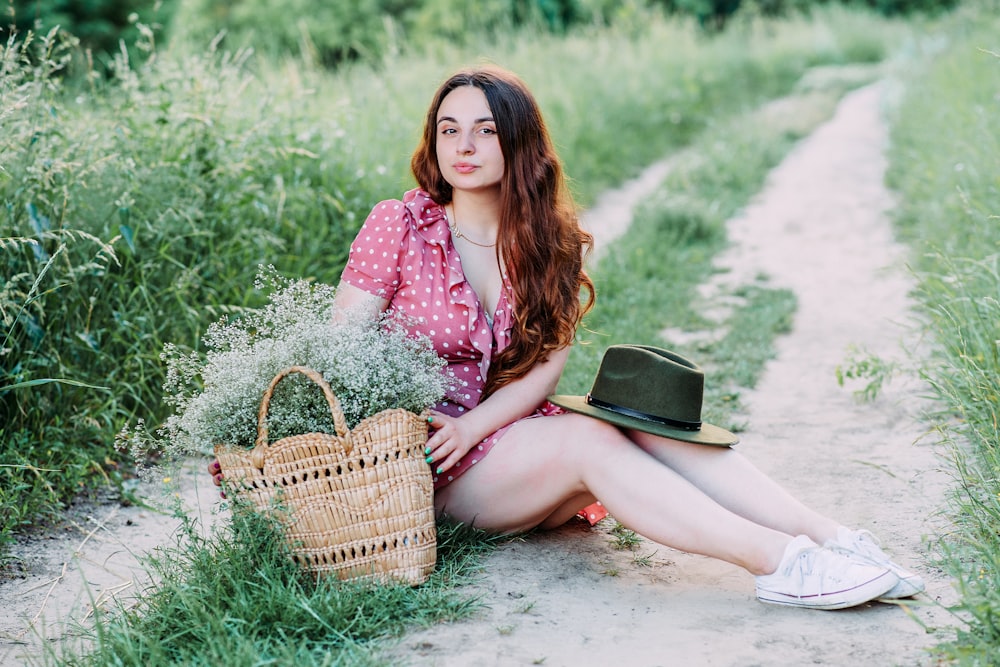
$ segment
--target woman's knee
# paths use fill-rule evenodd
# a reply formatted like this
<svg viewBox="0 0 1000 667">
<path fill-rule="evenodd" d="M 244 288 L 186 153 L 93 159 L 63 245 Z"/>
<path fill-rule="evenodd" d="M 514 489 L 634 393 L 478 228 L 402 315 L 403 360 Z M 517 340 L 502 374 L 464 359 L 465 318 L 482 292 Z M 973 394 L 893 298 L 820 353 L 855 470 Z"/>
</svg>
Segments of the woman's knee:
<svg viewBox="0 0 1000 667">
<path fill-rule="evenodd" d="M 591 450 L 592 455 L 598 457 L 608 455 L 612 455 L 623 448 L 636 446 L 622 430 L 612 424 L 580 414 L 566 415 L 567 423 L 561 428 L 566 444 L 577 452 L 581 449 Z"/>
</svg>

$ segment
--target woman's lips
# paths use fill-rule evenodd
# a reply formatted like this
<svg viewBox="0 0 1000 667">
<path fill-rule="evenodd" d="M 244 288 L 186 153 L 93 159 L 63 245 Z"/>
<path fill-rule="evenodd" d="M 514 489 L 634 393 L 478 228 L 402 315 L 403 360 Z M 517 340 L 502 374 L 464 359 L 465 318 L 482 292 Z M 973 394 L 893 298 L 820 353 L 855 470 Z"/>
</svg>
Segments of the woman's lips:
<svg viewBox="0 0 1000 667">
<path fill-rule="evenodd" d="M 454 170 L 459 173 L 466 174 L 471 173 L 476 170 L 478 166 L 468 163 L 461 162 L 463 163 L 457 163 L 453 165 Z"/>
</svg>

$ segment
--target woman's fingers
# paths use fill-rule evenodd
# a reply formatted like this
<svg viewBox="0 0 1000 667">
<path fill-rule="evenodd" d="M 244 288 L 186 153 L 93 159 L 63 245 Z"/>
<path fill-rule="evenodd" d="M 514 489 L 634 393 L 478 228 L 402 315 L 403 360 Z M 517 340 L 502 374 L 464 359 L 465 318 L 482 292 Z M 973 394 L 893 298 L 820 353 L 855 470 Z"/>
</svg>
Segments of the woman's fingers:
<svg viewBox="0 0 1000 667">
<path fill-rule="evenodd" d="M 449 470 L 462 459 L 463 454 L 456 450 L 450 453 L 443 461 L 436 463 L 434 469 L 437 474 L 445 472 Z"/>
<path fill-rule="evenodd" d="M 444 426 L 445 422 L 445 416 L 440 413 L 434 411 L 430 411 L 427 420 L 429 428 L 436 431 Z"/>
<path fill-rule="evenodd" d="M 448 431 L 442 431 L 448 427 L 448 418 L 444 415 L 435 412 L 431 412 L 427 419 L 429 431 L 428 446 L 433 450 L 437 448 L 441 443 L 447 439 Z M 433 453 L 429 451 L 425 453 Z"/>
<path fill-rule="evenodd" d="M 223 476 L 220 463 L 218 459 L 214 459 L 208 464 L 207 468 L 209 473 L 212 477 L 214 485 L 221 487 L 223 482 Z M 220 497 L 225 499 L 226 495 L 224 491 L 220 491 Z"/>
<path fill-rule="evenodd" d="M 426 456 L 426 462 L 438 473 L 444 469 L 439 460 L 447 457 L 454 447 L 452 440 L 455 430 L 454 426 L 446 415 L 432 411 L 427 420 L 430 428 L 433 432 L 428 439 L 424 452 Z"/>
<path fill-rule="evenodd" d="M 460 461 L 467 451 L 457 419 L 433 411 L 428 419 L 429 427 L 435 431 L 430 436 L 424 451 L 426 457 L 426 461 L 437 474 L 448 470 Z"/>
<path fill-rule="evenodd" d="M 438 451 L 446 440 L 446 435 L 441 432 L 445 425 L 443 418 L 439 415 L 433 413 L 427 418 L 429 429 L 429 436 L 424 451 L 427 463 L 433 466 L 435 460 L 442 454 Z"/>
</svg>

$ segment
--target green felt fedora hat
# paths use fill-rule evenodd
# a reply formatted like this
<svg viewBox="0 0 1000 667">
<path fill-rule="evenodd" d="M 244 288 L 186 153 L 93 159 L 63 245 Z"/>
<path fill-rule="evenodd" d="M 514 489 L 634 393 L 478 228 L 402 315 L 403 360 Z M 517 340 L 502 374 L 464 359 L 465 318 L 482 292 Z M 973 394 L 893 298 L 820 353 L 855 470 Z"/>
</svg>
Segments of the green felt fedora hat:
<svg viewBox="0 0 1000 667">
<path fill-rule="evenodd" d="M 624 428 L 635 429 L 679 440 L 708 445 L 731 446 L 739 441 L 738 437 L 724 429 L 701 421 L 704 384 L 704 373 L 696 364 L 675 353 L 651 346 L 629 345 L 614 345 L 607 348 L 591 390 L 586 396 L 556 395 L 548 397 L 551 402 L 568 410 L 588 415 Z"/>
</svg>

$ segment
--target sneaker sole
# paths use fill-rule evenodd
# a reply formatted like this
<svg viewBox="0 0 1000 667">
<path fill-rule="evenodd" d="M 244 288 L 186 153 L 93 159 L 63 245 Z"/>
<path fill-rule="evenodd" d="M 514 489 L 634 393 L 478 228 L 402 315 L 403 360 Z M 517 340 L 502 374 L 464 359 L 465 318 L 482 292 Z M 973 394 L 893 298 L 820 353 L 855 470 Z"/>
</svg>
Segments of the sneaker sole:
<svg viewBox="0 0 1000 667">
<path fill-rule="evenodd" d="M 918 577 L 914 577 L 918 581 L 912 581 L 906 578 L 902 578 L 894 587 L 887 592 L 881 595 L 879 599 L 894 600 L 912 597 L 924 591 L 925 586 L 922 580 Z"/>
<path fill-rule="evenodd" d="M 824 610 L 833 610 L 853 607 L 876 599 L 883 596 L 899 584 L 898 578 L 887 570 L 885 573 L 859 586 L 841 591 L 831 592 L 810 596 L 793 596 L 773 591 L 757 589 L 757 599 L 764 603 Z"/>
<path fill-rule="evenodd" d="M 890 569 L 898 578 L 898 583 L 878 599 L 895 600 L 912 597 L 924 591 L 925 587 L 923 579 L 918 575 L 909 571 L 890 561 L 874 558 L 839 545 L 832 545 L 828 542 L 829 547 L 853 558 L 859 562 Z"/>
</svg>

